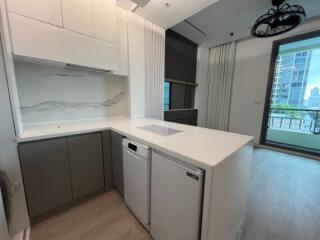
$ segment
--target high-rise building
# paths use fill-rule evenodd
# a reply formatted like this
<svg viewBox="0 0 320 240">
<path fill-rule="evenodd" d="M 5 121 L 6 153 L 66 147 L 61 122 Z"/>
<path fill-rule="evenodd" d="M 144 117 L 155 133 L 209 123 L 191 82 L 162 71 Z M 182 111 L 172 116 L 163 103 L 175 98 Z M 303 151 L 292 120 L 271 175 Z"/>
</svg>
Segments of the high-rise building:
<svg viewBox="0 0 320 240">
<path fill-rule="evenodd" d="M 315 87 L 311 89 L 310 95 L 308 99 L 308 106 L 310 107 L 319 109 L 320 107 L 320 88 L 316 87 Z"/>
<path fill-rule="evenodd" d="M 272 92 L 272 104 L 283 104 L 288 105 L 299 108 L 303 107 L 304 103 L 304 96 L 305 94 L 309 71 L 312 54 L 312 50 L 301 50 L 303 51 L 286 52 L 288 53 L 279 54 L 277 59 Z"/>
</svg>

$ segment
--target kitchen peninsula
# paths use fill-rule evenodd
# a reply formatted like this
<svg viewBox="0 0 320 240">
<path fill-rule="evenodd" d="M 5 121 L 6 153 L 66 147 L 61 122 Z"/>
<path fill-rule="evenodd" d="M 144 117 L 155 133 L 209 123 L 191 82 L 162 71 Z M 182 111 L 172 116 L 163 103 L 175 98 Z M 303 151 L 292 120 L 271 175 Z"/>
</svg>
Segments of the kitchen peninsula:
<svg viewBox="0 0 320 240">
<path fill-rule="evenodd" d="M 174 123 L 150 119 L 131 119 L 123 117 L 113 117 L 102 120 L 97 120 L 70 122 L 59 124 L 42 124 L 30 126 L 26 126 L 21 137 L 17 139 L 20 144 L 26 142 L 103 131 L 110 130 L 119 134 L 129 139 L 137 141 L 182 161 L 200 168 L 204 170 L 205 174 L 202 217 L 201 239 L 233 239 L 239 230 L 242 221 L 244 216 L 246 200 L 252 156 L 253 147 L 251 142 L 253 138 L 249 136 Z M 169 136 L 165 136 L 152 132 L 141 129 L 139 127 L 153 125 L 178 130 L 180 131 Z"/>
</svg>

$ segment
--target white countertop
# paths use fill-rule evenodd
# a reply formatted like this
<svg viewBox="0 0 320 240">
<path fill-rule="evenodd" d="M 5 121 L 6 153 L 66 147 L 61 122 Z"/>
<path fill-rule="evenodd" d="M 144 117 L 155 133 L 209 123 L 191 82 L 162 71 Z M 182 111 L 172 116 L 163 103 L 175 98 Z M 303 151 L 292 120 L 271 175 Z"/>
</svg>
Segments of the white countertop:
<svg viewBox="0 0 320 240">
<path fill-rule="evenodd" d="M 23 135 L 16 141 L 23 142 L 86 133 L 100 131 L 110 129 L 123 135 L 130 139 L 138 141 L 153 148 L 164 152 L 179 159 L 204 169 L 207 169 L 216 165 L 241 147 L 253 140 L 253 137 L 244 135 L 220 131 L 174 123 L 150 119 L 130 119 L 123 117 L 113 117 L 102 120 L 80 121 L 60 124 L 43 124 L 28 126 L 25 127 Z M 176 129 L 182 131 L 168 136 L 163 136 L 159 134 L 146 131 L 137 127 L 152 125 L 156 125 Z"/>
</svg>

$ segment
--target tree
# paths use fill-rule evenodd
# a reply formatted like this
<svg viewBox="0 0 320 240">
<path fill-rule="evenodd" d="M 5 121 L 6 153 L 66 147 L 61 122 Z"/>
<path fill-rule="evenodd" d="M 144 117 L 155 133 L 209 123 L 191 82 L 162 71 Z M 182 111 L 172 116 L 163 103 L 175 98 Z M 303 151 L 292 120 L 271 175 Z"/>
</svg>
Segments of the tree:
<svg viewBox="0 0 320 240">
<path fill-rule="evenodd" d="M 272 104 L 271 107 L 272 112 L 274 113 L 283 114 L 291 118 L 295 118 L 299 119 L 303 118 L 305 114 L 304 113 L 303 111 L 298 111 L 293 109 L 296 109 L 296 107 L 289 104 Z"/>
</svg>

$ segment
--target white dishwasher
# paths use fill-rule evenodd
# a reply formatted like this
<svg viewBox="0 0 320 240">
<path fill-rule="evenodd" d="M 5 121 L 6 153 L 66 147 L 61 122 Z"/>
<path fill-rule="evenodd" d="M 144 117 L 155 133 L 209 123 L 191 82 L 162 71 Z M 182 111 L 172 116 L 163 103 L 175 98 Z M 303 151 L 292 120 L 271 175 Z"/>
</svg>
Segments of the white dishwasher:
<svg viewBox="0 0 320 240">
<path fill-rule="evenodd" d="M 123 144 L 123 158 L 124 180 L 124 195 L 125 201 L 128 207 L 147 230 L 149 230 L 150 222 L 150 186 L 151 178 L 150 180 L 151 162 L 151 151 L 149 147 L 143 145 L 133 141 L 127 139 L 123 139 L 122 146 Z"/>
<path fill-rule="evenodd" d="M 154 151 L 152 153 L 152 167 L 151 190 L 151 234 L 155 240 L 196 240 L 200 239 L 201 220 L 202 214 L 203 191 L 204 171 L 198 168 L 171 157 L 165 154 Z"/>
</svg>

